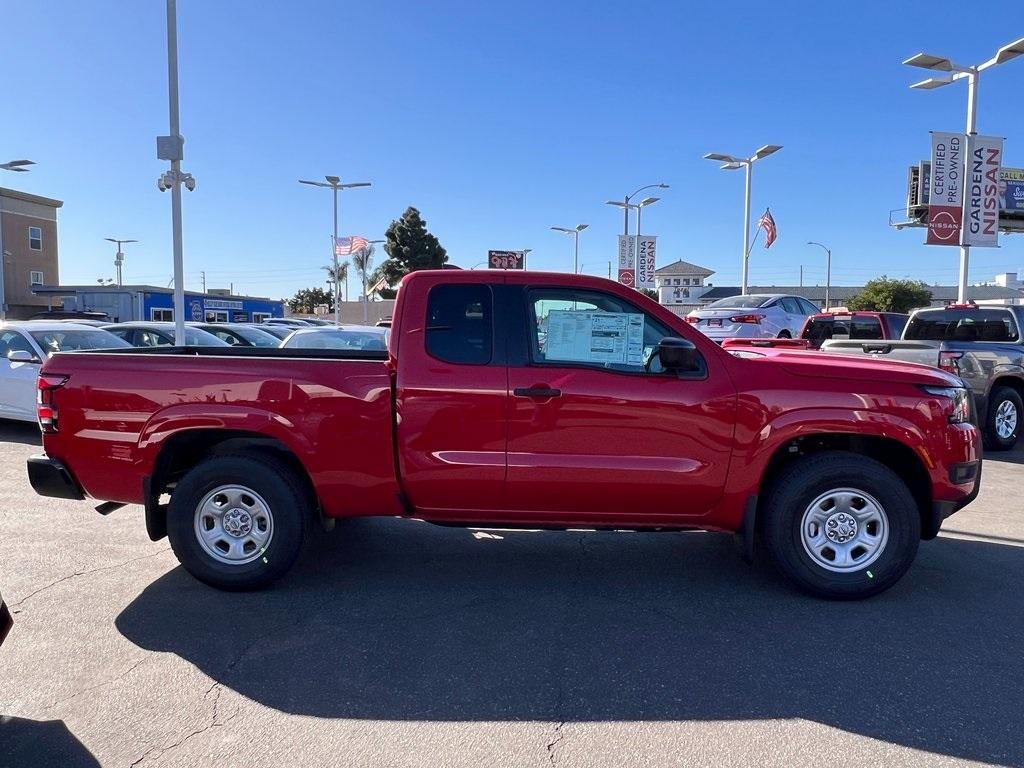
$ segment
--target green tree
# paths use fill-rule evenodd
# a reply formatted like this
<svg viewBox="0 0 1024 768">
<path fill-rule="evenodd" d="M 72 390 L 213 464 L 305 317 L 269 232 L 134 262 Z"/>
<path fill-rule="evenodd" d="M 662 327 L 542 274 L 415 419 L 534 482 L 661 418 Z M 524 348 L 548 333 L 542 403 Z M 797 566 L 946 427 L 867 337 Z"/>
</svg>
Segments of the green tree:
<svg viewBox="0 0 1024 768">
<path fill-rule="evenodd" d="M 658 292 L 656 290 L 647 288 L 640 288 L 640 292 L 649 298 L 653 299 L 655 301 L 659 300 Z"/>
<path fill-rule="evenodd" d="M 924 282 L 905 279 L 891 279 L 884 275 L 867 283 L 862 291 L 852 298 L 848 303 L 849 310 L 859 310 L 906 313 L 915 308 L 930 305 L 932 294 Z"/>
<path fill-rule="evenodd" d="M 326 304 L 330 312 L 334 310 L 333 291 L 323 289 L 319 287 L 298 290 L 295 295 L 285 301 L 292 313 L 312 314 L 317 305 Z"/>
<path fill-rule="evenodd" d="M 386 231 L 384 249 L 389 258 L 382 263 L 379 269 L 381 276 L 386 278 L 390 286 L 396 286 L 403 276 L 417 270 L 441 268 L 448 260 L 446 251 L 440 244 L 436 237 L 426 229 L 426 223 L 417 209 L 409 206 L 399 219 L 393 221 Z"/>
<path fill-rule="evenodd" d="M 352 264 L 362 283 L 362 291 L 365 297 L 368 287 L 372 285 L 370 281 L 373 261 L 375 252 L 375 246 L 371 244 L 367 247 L 357 252 L 352 255 Z"/>
<path fill-rule="evenodd" d="M 342 300 L 346 300 L 347 288 L 347 282 L 349 271 L 349 263 L 339 260 L 337 270 L 337 283 Z M 334 265 L 323 267 L 327 274 L 327 278 L 333 286 L 335 283 L 335 270 L 333 266 Z"/>
</svg>

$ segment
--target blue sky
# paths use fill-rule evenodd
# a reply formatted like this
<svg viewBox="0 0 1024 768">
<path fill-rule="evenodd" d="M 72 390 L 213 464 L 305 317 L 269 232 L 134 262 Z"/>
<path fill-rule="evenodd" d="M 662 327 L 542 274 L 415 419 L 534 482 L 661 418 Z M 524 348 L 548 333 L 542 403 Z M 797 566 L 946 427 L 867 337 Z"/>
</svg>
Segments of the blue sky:
<svg viewBox="0 0 1024 768">
<path fill-rule="evenodd" d="M 1003 3 L 998 29 L 964 36 L 963 3 L 609 2 L 330 2 L 246 3 L 221 0 L 179 0 L 182 130 L 186 140 L 184 169 L 195 174 L 199 188 L 184 198 L 186 287 L 198 288 L 202 269 L 209 285 L 276 297 L 321 282 L 329 258 L 330 194 L 296 182 L 330 173 L 374 186 L 344 194 L 342 232 L 378 238 L 407 205 L 417 206 L 456 264 L 471 267 L 494 249 L 532 248 L 531 268 L 572 269 L 571 239 L 548 228 L 589 223 L 580 243 L 584 271 L 604 275 L 622 226 L 621 212 L 603 204 L 651 181 L 672 184 L 645 213 L 644 232 L 659 235 L 660 264 L 680 257 L 715 269 L 714 284 L 739 284 L 742 176 L 700 158 L 705 152 L 748 153 L 769 142 L 785 148 L 754 169 L 753 218 L 770 205 L 779 227 L 779 241 L 769 250 L 754 246 L 751 283 L 796 284 L 801 263 L 808 283 L 824 282 L 823 254 L 805 243 L 817 239 L 832 246 L 834 283 L 855 284 L 882 273 L 953 284 L 957 273 L 958 249 L 923 246 L 923 230 L 890 230 L 887 212 L 904 204 L 906 166 L 928 154 L 928 130 L 963 130 L 966 90 L 962 82 L 930 93 L 906 88 L 922 76 L 899 62 L 922 49 L 974 64 L 1024 33 L 1024 12 Z M 61 279 L 87 283 L 113 275 L 111 235 L 141 240 L 126 250 L 126 281 L 166 285 L 171 276 L 169 195 L 158 192 L 154 136 L 168 132 L 164 2 L 0 2 L 5 31 L 0 80 L 0 160 L 27 157 L 39 163 L 30 174 L 0 174 L 0 184 L 65 200 L 60 216 Z M 982 76 L 978 131 L 1006 137 L 1005 165 L 1024 167 L 1024 59 Z M 1024 237 L 1004 237 L 1000 249 L 973 249 L 972 282 L 1024 266 Z"/>
</svg>

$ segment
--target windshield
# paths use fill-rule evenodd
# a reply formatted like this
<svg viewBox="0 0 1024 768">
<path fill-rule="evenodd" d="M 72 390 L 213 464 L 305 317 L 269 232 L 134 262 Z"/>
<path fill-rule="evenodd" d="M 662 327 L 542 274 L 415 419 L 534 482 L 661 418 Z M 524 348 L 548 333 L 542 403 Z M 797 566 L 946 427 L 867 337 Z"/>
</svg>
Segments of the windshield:
<svg viewBox="0 0 1024 768">
<path fill-rule="evenodd" d="M 1018 329 L 1010 311 L 1001 309 L 972 309 L 968 310 L 949 310 L 918 312 L 910 321 L 902 338 L 908 340 L 1010 342 L 1019 340 Z"/>
<path fill-rule="evenodd" d="M 704 309 L 735 308 L 753 308 L 760 307 L 772 298 L 770 297 L 751 295 L 745 296 L 736 296 L 718 300 L 704 307 Z"/>
<path fill-rule="evenodd" d="M 260 329 L 245 327 L 233 328 L 232 332 L 243 338 L 254 346 L 261 347 L 278 347 L 280 344 L 280 339 L 271 333 Z"/>
<path fill-rule="evenodd" d="M 102 329 L 89 330 L 69 329 L 58 329 L 47 331 L 30 331 L 31 336 L 47 356 L 57 352 L 65 351 L 129 347 L 129 343 Z"/>
<path fill-rule="evenodd" d="M 382 351 L 386 349 L 386 337 L 384 333 L 376 333 L 368 331 L 324 330 L 305 333 L 297 333 L 288 339 L 283 346 L 289 348 Z"/>
</svg>

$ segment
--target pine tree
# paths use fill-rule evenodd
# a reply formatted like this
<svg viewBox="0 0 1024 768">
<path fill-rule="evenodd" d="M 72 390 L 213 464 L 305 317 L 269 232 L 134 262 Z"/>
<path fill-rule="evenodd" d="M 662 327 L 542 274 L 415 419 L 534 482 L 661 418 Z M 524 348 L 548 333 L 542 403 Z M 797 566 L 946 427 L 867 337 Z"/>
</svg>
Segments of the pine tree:
<svg viewBox="0 0 1024 768">
<path fill-rule="evenodd" d="M 441 268 L 448 260 L 446 251 L 440 244 L 437 238 L 426 229 L 426 223 L 417 209 L 410 206 L 399 219 L 392 222 L 385 235 L 386 240 L 384 249 L 389 258 L 379 266 L 380 275 L 387 278 L 390 285 L 395 286 L 404 275 L 417 270 Z"/>
</svg>

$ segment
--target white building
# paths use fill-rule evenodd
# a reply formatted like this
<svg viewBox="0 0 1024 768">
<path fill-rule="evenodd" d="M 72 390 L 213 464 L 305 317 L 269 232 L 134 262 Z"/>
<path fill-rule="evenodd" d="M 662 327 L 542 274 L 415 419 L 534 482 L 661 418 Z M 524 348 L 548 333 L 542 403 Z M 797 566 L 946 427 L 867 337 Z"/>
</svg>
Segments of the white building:
<svg viewBox="0 0 1024 768">
<path fill-rule="evenodd" d="M 659 303 L 667 306 L 698 305 L 700 297 L 713 286 L 705 283 L 706 279 L 715 273 L 711 270 L 682 260 L 678 260 L 655 271 L 655 281 Z"/>
</svg>

